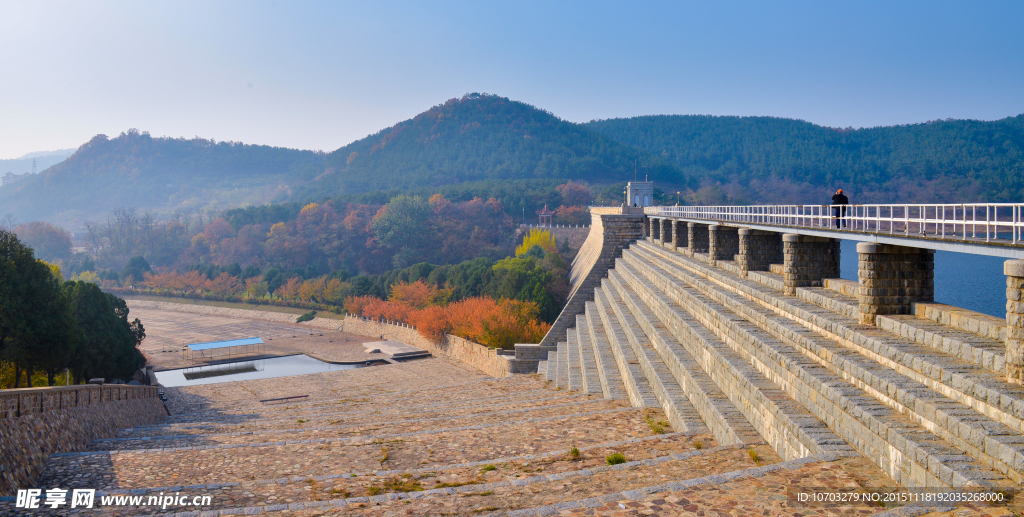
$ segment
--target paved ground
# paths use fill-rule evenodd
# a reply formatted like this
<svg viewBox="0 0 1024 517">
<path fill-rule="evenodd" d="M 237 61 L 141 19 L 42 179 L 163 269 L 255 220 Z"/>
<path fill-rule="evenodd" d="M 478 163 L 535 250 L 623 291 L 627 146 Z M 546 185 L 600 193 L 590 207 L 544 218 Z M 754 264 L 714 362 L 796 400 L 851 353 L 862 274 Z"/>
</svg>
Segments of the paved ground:
<svg viewBox="0 0 1024 517">
<path fill-rule="evenodd" d="M 130 306 L 131 317 L 140 319 L 145 327 L 147 336 L 140 348 L 146 353 L 157 371 L 191 366 L 180 350 L 188 343 L 216 341 L 249 337 L 261 337 L 265 343 L 264 351 L 268 357 L 302 353 L 330 362 L 356 362 L 374 359 L 383 359 L 386 354 L 367 354 L 361 343 L 379 339 L 285 323 L 150 309 Z"/>
</svg>

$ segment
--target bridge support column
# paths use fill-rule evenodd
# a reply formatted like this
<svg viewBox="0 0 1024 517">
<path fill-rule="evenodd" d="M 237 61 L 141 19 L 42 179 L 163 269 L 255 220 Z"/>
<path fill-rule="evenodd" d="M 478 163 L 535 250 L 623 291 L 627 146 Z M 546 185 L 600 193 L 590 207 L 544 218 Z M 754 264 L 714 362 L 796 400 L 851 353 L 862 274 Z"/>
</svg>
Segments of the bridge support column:
<svg viewBox="0 0 1024 517">
<path fill-rule="evenodd" d="M 839 274 L 840 241 L 836 239 L 795 234 L 785 234 L 782 236 L 784 261 L 784 281 L 785 295 L 795 295 L 797 287 L 821 287 L 823 278 L 838 278 Z"/>
<path fill-rule="evenodd" d="M 662 238 L 660 244 L 669 246 L 673 246 L 674 237 L 673 226 L 674 228 L 673 220 L 665 218 L 661 220 L 661 234 Z"/>
<path fill-rule="evenodd" d="M 651 239 L 652 240 L 657 243 L 660 243 L 661 237 L 661 219 L 655 218 L 649 218 L 650 223 Z"/>
<path fill-rule="evenodd" d="M 687 255 L 692 256 L 696 253 L 707 253 L 709 245 L 708 240 L 709 236 L 708 229 L 708 225 L 699 223 L 695 223 L 689 222 L 688 224 L 688 242 Z"/>
<path fill-rule="evenodd" d="M 876 315 L 897 314 L 911 314 L 911 303 L 916 302 L 931 302 L 934 298 L 934 250 L 866 242 L 856 244 L 859 257 L 859 287 L 858 294 L 860 324 L 874 324 Z"/>
<path fill-rule="evenodd" d="M 719 260 L 726 261 L 731 261 L 735 259 L 735 255 L 739 253 L 739 239 L 738 228 L 720 225 L 711 225 L 708 227 L 709 243 L 709 256 L 712 266 Z"/>
<path fill-rule="evenodd" d="M 1005 355 L 1007 380 L 1012 383 L 1024 384 L 1024 260 L 1006 260 L 1004 264 L 1004 272 L 1007 284 L 1006 320 L 1007 324 L 1005 342 L 1006 346 Z"/>
<path fill-rule="evenodd" d="M 688 248 L 688 230 L 687 223 L 682 221 L 672 221 L 673 229 L 673 249 L 677 251 L 680 248 Z"/>
<path fill-rule="evenodd" d="M 652 219 L 646 216 L 643 221 L 643 238 L 651 238 L 651 225 Z"/>
<path fill-rule="evenodd" d="M 749 271 L 768 271 L 770 264 L 783 263 L 784 259 L 782 234 L 766 231 L 742 228 L 738 230 L 739 242 L 739 250 L 736 256 L 737 265 L 745 273 Z"/>
</svg>

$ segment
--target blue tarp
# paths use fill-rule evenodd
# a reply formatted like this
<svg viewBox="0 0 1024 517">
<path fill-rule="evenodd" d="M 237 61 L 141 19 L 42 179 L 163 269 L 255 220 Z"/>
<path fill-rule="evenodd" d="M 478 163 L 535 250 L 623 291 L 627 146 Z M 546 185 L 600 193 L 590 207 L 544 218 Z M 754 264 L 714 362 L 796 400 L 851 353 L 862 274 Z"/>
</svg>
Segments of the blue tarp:
<svg viewBox="0 0 1024 517">
<path fill-rule="evenodd" d="M 193 351 L 222 348 L 237 346 L 260 344 L 264 343 L 262 339 L 258 337 L 254 337 L 250 338 L 247 338 L 223 341 L 189 344 L 188 348 Z"/>
</svg>

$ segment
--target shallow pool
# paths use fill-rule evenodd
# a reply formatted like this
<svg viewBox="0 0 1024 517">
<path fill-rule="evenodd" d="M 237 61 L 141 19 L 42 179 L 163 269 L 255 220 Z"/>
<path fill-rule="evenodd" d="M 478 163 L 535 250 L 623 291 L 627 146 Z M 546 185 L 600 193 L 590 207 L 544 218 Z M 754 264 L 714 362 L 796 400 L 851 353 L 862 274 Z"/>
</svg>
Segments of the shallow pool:
<svg viewBox="0 0 1024 517">
<path fill-rule="evenodd" d="M 358 368 L 365 366 L 364 364 L 332 364 L 301 354 L 288 356 L 208 365 L 155 372 L 158 382 L 166 387 L 172 387 L 227 382 L 282 377 L 313 373 L 317 373 Z"/>
</svg>

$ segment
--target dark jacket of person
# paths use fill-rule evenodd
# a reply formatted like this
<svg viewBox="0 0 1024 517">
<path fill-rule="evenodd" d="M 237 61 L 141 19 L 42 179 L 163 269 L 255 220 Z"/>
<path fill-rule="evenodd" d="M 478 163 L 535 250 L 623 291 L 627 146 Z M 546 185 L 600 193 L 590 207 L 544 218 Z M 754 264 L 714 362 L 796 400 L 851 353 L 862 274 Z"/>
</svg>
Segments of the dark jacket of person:
<svg viewBox="0 0 1024 517">
<path fill-rule="evenodd" d="M 849 203 L 848 197 L 841 193 L 837 193 L 832 196 L 832 205 L 845 205 Z"/>
</svg>

